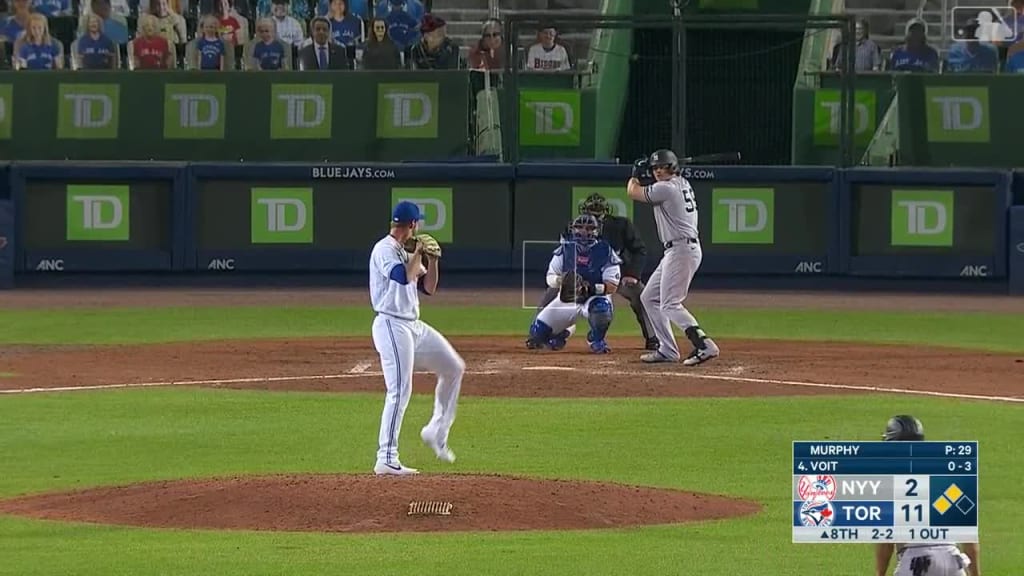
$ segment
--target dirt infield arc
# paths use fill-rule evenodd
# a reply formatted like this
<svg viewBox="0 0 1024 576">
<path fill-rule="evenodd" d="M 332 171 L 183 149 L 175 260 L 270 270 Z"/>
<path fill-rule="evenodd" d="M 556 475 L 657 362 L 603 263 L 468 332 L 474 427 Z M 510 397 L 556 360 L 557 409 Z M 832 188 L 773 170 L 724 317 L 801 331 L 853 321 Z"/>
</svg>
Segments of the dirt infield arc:
<svg viewBox="0 0 1024 576">
<path fill-rule="evenodd" d="M 423 475 L 412 477 L 377 477 L 370 475 L 322 475 L 251 476 L 154 482 L 27 496 L 0 502 L 0 512 L 41 519 L 164 528 L 320 532 L 384 532 L 483 531 L 601 529 L 661 524 L 672 524 L 737 517 L 758 513 L 762 507 L 754 502 L 706 494 L 597 482 L 540 479 L 491 475 Z M 410 502 L 446 502 L 452 505 L 448 516 L 409 516 Z"/>
<path fill-rule="evenodd" d="M 450 340 L 468 362 L 463 394 L 469 396 L 541 397 L 715 397 L 862 393 L 876 388 L 953 395 L 1024 399 L 1024 359 L 1017 355 L 923 347 L 767 341 L 723 341 L 723 357 L 695 370 L 676 364 L 647 366 L 636 360 L 641 352 L 636 338 L 612 338 L 613 355 L 589 355 L 581 339 L 573 340 L 563 352 L 528 352 L 520 339 L 507 337 L 457 337 Z M 128 385 L 187 385 L 293 391 L 382 392 L 382 379 L 376 354 L 366 338 L 317 339 L 191 343 L 136 346 L 60 347 L 11 347 L 0 349 L 0 391 Z M 428 374 L 414 377 L 415 392 L 432 393 L 433 378 Z"/>
</svg>

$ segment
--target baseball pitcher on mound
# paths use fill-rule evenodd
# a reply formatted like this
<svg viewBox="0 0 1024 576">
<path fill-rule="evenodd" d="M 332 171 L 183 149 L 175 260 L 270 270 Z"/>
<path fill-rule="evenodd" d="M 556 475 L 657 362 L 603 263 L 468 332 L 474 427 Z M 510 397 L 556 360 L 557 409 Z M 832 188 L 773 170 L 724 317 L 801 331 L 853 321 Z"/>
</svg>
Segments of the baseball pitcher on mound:
<svg viewBox="0 0 1024 576">
<path fill-rule="evenodd" d="M 608 243 L 600 238 L 600 222 L 591 214 L 581 214 L 570 225 L 571 232 L 554 252 L 547 271 L 547 285 L 558 290 L 558 299 L 551 302 L 540 311 L 530 327 L 527 348 L 561 350 L 573 332 L 576 321 L 581 316 L 587 319 L 590 327 L 587 338 L 591 351 L 597 355 L 611 352 L 605 340 L 613 315 L 613 308 L 610 296 L 615 293 L 621 280 L 620 259 Z"/>
</svg>

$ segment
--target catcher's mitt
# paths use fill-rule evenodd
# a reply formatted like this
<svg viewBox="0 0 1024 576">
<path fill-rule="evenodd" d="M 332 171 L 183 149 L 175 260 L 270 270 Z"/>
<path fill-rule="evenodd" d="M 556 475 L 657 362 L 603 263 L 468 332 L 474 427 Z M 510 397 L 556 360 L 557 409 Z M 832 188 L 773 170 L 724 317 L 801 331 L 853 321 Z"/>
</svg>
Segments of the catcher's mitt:
<svg viewBox="0 0 1024 576">
<path fill-rule="evenodd" d="M 574 271 L 571 271 L 564 274 L 561 281 L 559 295 L 560 301 L 564 303 L 578 303 L 585 302 L 590 295 L 590 286 L 581 275 Z"/>
</svg>

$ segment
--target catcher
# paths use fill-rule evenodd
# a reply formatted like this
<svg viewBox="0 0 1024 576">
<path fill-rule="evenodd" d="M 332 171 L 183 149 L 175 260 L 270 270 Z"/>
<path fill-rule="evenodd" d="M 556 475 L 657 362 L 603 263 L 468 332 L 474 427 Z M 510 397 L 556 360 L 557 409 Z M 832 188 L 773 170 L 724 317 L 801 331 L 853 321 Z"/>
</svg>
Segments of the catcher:
<svg viewBox="0 0 1024 576">
<path fill-rule="evenodd" d="M 601 227 L 601 238 L 607 242 L 622 260 L 621 266 L 622 278 L 617 294 L 629 301 L 641 330 L 645 349 L 650 350 L 657 350 L 660 345 L 644 307 L 640 297 L 646 285 L 639 279 L 644 269 L 647 253 L 645 245 L 629 218 L 613 215 L 608 200 L 595 192 L 582 201 L 578 207 L 580 214 L 590 214 L 597 218 Z M 560 289 L 548 287 L 538 307 L 538 311 L 546 306 L 558 296 Z"/>
<path fill-rule="evenodd" d="M 547 273 L 547 285 L 558 290 L 558 299 L 547 304 L 539 313 L 530 327 L 527 348 L 560 350 L 564 348 L 580 316 L 587 318 L 590 328 L 587 339 L 591 351 L 596 354 L 605 354 L 611 351 L 605 340 L 613 315 L 612 295 L 617 291 L 621 278 L 620 259 L 610 245 L 600 237 L 600 221 L 592 214 L 581 214 L 570 224 L 570 230 L 552 256 Z"/>
</svg>

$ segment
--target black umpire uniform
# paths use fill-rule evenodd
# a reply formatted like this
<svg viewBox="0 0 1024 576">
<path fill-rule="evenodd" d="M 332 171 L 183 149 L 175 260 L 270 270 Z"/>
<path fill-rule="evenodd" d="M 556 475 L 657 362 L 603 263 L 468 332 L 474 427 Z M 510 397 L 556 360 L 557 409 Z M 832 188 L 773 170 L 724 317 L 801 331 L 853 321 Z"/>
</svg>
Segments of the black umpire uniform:
<svg viewBox="0 0 1024 576">
<path fill-rule="evenodd" d="M 593 214 L 602 222 L 601 235 L 618 254 L 622 260 L 621 268 L 622 280 L 616 293 L 628 300 L 640 327 L 647 350 L 658 350 L 659 344 L 640 298 L 644 285 L 641 279 L 647 255 L 646 247 L 631 221 L 627 218 L 611 214 L 610 206 L 604 196 L 594 193 L 579 204 L 579 213 Z M 542 309 L 559 296 L 559 289 L 549 287 L 545 293 L 537 311 Z"/>
</svg>

